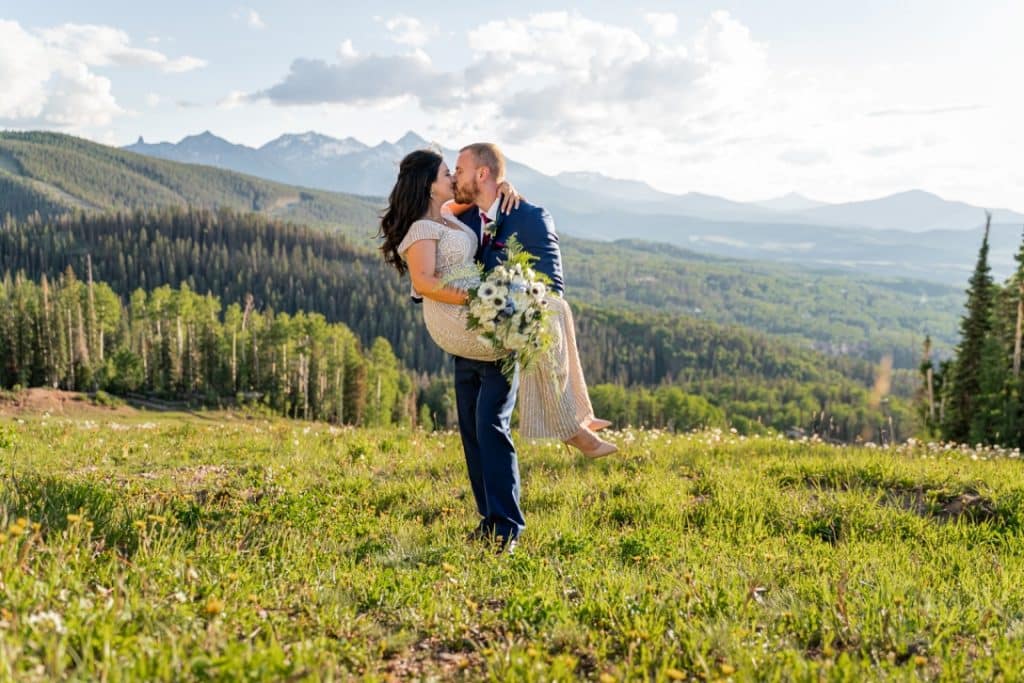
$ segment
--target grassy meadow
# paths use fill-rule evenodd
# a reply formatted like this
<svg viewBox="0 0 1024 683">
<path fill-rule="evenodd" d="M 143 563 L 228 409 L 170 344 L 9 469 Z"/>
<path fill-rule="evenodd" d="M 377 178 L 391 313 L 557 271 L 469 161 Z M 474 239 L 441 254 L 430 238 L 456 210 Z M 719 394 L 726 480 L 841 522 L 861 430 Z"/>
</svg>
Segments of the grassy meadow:
<svg viewBox="0 0 1024 683">
<path fill-rule="evenodd" d="M 476 521 L 457 434 L 339 429 L 327 425 L 221 416 L 152 419 L 6 418 L 0 431 L 0 680 L 601 680 L 1016 680 L 1024 666 L 1024 487 L 1017 453 L 912 444 L 894 449 L 846 447 L 710 432 L 683 435 L 631 430 L 611 433 L 622 454 L 594 463 L 549 443 L 520 443 L 527 528 L 515 557 L 498 557 L 464 537 Z"/>
</svg>

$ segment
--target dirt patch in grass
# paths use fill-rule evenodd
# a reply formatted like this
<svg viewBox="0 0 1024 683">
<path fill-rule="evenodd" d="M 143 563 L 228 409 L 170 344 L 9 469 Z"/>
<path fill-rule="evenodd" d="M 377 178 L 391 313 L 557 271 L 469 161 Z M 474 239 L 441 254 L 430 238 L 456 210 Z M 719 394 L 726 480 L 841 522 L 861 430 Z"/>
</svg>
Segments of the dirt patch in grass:
<svg viewBox="0 0 1024 683">
<path fill-rule="evenodd" d="M 130 406 L 122 405 L 109 407 L 94 404 L 88 394 L 45 388 L 31 388 L 16 392 L 4 392 L 0 397 L 0 416 L 16 417 L 47 414 L 74 417 L 106 417 L 135 415 L 138 411 Z"/>
<path fill-rule="evenodd" d="M 974 523 L 979 523 L 996 520 L 998 516 L 995 502 L 968 486 L 959 491 L 952 490 L 947 486 L 932 484 L 909 485 L 905 482 L 887 482 L 836 480 L 816 475 L 808 475 L 803 480 L 803 486 L 816 492 L 825 490 L 877 492 L 877 504 L 885 507 L 898 508 L 922 517 L 944 522 L 962 520 Z"/>
<path fill-rule="evenodd" d="M 454 648 L 438 636 L 428 636 L 412 646 L 386 659 L 381 669 L 390 681 L 422 680 L 429 677 L 438 677 L 442 680 L 481 680 L 485 667 L 485 659 L 467 639 L 464 643 L 464 648 Z"/>
<path fill-rule="evenodd" d="M 944 521 L 954 521 L 962 519 L 975 523 L 990 521 L 996 518 L 996 507 L 991 500 L 975 492 L 965 492 L 957 494 L 939 493 L 934 496 L 928 496 L 928 490 L 923 487 L 912 489 L 886 489 L 884 496 L 879 500 L 880 504 L 905 510 L 921 516 Z"/>
</svg>

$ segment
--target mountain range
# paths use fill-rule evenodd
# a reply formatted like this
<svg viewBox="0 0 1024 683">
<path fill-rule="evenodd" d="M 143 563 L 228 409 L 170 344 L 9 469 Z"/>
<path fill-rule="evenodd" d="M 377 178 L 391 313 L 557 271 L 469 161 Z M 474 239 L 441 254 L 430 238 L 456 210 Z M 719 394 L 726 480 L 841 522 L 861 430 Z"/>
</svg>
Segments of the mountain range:
<svg viewBox="0 0 1024 683">
<path fill-rule="evenodd" d="M 662 192 L 641 181 L 612 178 L 596 172 L 569 172 L 551 176 L 510 159 L 507 174 L 524 196 L 551 209 L 561 232 L 586 238 L 606 240 L 637 238 L 671 243 L 704 253 L 892 276 L 908 276 L 961 285 L 973 266 L 985 218 L 985 209 L 916 189 L 871 200 L 833 204 L 816 201 L 795 193 L 759 202 L 741 202 L 695 192 L 679 195 Z M 216 166 L 280 182 L 370 197 L 385 197 L 393 184 L 399 160 L 409 152 L 432 144 L 412 131 L 395 141 L 370 146 L 352 137 L 338 139 L 313 132 L 283 135 L 258 148 L 232 143 L 207 131 L 172 143 L 147 144 L 142 138 L 124 149 L 163 159 Z M 990 263 L 998 276 L 1008 275 L 1021 240 L 1024 214 L 1007 209 L 994 209 Z M 441 148 L 447 159 L 453 163 L 456 150 Z"/>
<path fill-rule="evenodd" d="M 961 202 L 950 201 L 922 190 L 911 190 L 871 200 L 832 204 L 812 200 L 796 193 L 758 202 L 741 202 L 695 192 L 679 195 L 662 192 L 641 181 L 612 178 L 597 172 L 565 172 L 551 177 L 510 159 L 508 176 L 520 187 L 548 205 L 572 205 L 578 213 L 596 213 L 612 207 L 642 214 L 684 215 L 696 219 L 763 222 L 780 224 L 795 223 L 917 232 L 976 228 L 984 222 L 984 209 Z M 385 141 L 372 147 L 354 138 L 337 139 L 314 132 L 283 135 L 258 148 L 232 143 L 207 131 L 172 143 L 147 144 L 142 137 L 125 150 L 177 161 L 210 165 L 297 185 L 367 196 L 386 197 L 394 181 L 398 160 L 408 152 L 432 145 L 412 130 L 394 142 Z M 993 209 L 993 222 L 1024 224 L 1024 214 L 1006 209 Z M 443 148 L 446 157 L 454 158 L 456 150 Z"/>
</svg>

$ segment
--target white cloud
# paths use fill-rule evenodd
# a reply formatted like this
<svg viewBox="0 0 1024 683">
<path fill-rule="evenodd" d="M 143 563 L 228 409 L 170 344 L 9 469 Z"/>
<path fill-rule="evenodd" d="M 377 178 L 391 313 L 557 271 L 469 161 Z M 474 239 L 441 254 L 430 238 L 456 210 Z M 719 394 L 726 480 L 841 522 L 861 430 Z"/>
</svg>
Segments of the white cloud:
<svg viewBox="0 0 1024 683">
<path fill-rule="evenodd" d="M 422 47 L 428 44 L 439 32 L 437 25 L 428 25 L 416 18 L 404 15 L 400 15 L 384 21 L 385 26 L 391 33 L 391 40 L 399 44 L 415 47 Z"/>
<path fill-rule="evenodd" d="M 282 82 L 250 96 L 250 100 L 268 100 L 277 105 L 308 105 L 328 103 L 358 105 L 377 103 L 387 104 L 399 99 L 414 98 L 427 108 L 446 107 L 457 101 L 461 83 L 456 76 L 435 70 L 427 54 L 418 50 L 409 55 L 387 56 L 346 56 L 334 64 L 318 59 L 298 59 L 293 62 L 287 75 Z"/>
<path fill-rule="evenodd" d="M 151 107 L 155 107 L 159 105 L 161 101 L 161 97 L 155 93 L 148 93 L 145 99 L 147 106 Z"/>
<path fill-rule="evenodd" d="M 204 60 L 189 56 L 172 59 L 160 52 L 149 49 L 131 47 L 129 36 L 123 31 L 109 26 L 66 24 L 52 28 L 40 30 L 39 34 L 48 48 L 68 52 L 88 66 L 155 66 L 166 72 L 179 73 L 201 68 L 207 64 Z"/>
<path fill-rule="evenodd" d="M 234 10 L 231 15 L 233 20 L 237 22 L 243 23 L 250 28 L 254 30 L 261 30 L 266 28 L 266 24 L 259 12 L 252 8 L 245 7 Z"/>
<path fill-rule="evenodd" d="M 162 63 L 162 68 L 165 72 L 172 73 L 182 73 L 205 67 L 208 63 L 204 60 L 190 56 L 186 56 L 176 59 L 167 61 Z"/>
<path fill-rule="evenodd" d="M 649 25 L 655 36 L 661 38 L 666 38 L 675 35 L 678 29 L 678 17 L 674 13 L 652 12 L 648 12 L 644 14 L 644 19 Z"/>
<path fill-rule="evenodd" d="M 282 105 L 309 105 L 323 103 L 382 105 L 409 98 L 453 121 L 452 111 L 464 120 L 488 120 L 511 141 L 552 138 L 572 143 L 634 135 L 638 126 L 660 132 L 662 138 L 683 139 L 704 134 L 703 130 L 727 120 L 730 112 L 745 105 L 751 93 L 758 89 L 766 67 L 764 49 L 751 38 L 749 31 L 725 12 L 715 13 L 689 43 L 653 44 L 631 29 L 589 19 L 576 12 L 559 11 L 489 22 L 468 32 L 473 59 L 464 69 L 448 72 L 435 70 L 427 53 L 418 47 L 407 55 L 358 55 L 349 40 L 342 44 L 336 65 L 319 60 L 296 59 L 284 80 L 252 96 Z M 407 16 L 388 20 L 385 25 L 407 43 L 420 43 L 421 23 Z"/>
<path fill-rule="evenodd" d="M 15 126 L 52 126 L 71 129 L 107 125 L 116 117 L 127 113 L 114 99 L 111 80 L 94 72 L 96 67 L 129 66 L 156 68 L 166 72 L 179 72 L 197 68 L 206 63 L 193 57 L 172 59 L 156 51 L 132 47 L 126 33 L 112 27 L 68 24 L 30 32 L 14 21 L 0 21 L 0 81 L 3 85 L 4 97 L 0 99 L 0 121 Z"/>
<path fill-rule="evenodd" d="M 246 103 L 248 96 L 246 92 L 235 90 L 229 93 L 226 97 L 218 102 L 217 105 L 218 109 L 229 110 L 234 109 Z"/>
<path fill-rule="evenodd" d="M 359 56 L 350 38 L 346 40 L 342 42 L 337 51 L 339 58 L 344 59 L 349 59 Z"/>
<path fill-rule="evenodd" d="M 395 129 L 414 127 L 443 141 L 499 140 L 514 157 L 550 172 L 584 169 L 643 179 L 662 190 L 685 192 L 691 190 L 750 199 L 797 190 L 835 202 L 919 186 L 962 197 L 955 183 L 983 197 L 1005 192 L 1015 179 L 1005 160 L 1024 151 L 1014 132 L 1022 98 L 1018 89 L 1007 89 L 982 54 L 927 55 L 916 62 L 886 64 L 866 54 L 841 63 L 778 52 L 731 13 L 716 11 L 694 25 L 678 19 L 675 34 L 659 36 L 639 14 L 633 26 L 600 21 L 576 12 L 546 12 L 481 23 L 468 31 L 464 62 L 444 68 L 429 59 L 431 45 L 401 55 L 359 54 L 349 41 L 340 47 L 335 61 L 295 60 L 289 75 L 247 99 L 264 99 L 276 105 L 298 105 L 282 115 L 346 117 L 393 121 Z M 1020 55 L 1019 42 L 1004 43 Z M 1002 64 L 1015 63 L 1000 52 Z"/>
</svg>

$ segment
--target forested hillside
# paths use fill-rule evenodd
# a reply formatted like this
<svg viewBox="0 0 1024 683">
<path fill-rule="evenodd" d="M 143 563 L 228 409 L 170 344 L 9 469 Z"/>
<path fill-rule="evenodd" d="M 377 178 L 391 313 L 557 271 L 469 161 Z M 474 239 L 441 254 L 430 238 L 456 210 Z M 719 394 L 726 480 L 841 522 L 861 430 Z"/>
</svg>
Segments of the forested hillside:
<svg viewBox="0 0 1024 683">
<path fill-rule="evenodd" d="M 390 342 L 403 365 L 435 379 L 448 369 L 448 361 L 427 335 L 417 308 L 408 301 L 408 285 L 375 256 L 352 248 L 344 236 L 275 221 L 259 215 L 197 209 L 164 209 L 159 211 L 90 216 L 85 214 L 48 221 L 6 221 L 0 231 L 0 270 L 10 273 L 24 272 L 29 279 L 58 278 L 70 267 L 81 276 L 91 260 L 94 280 L 104 282 L 122 297 L 168 285 L 214 296 L 225 302 L 244 302 L 251 293 L 256 310 L 284 313 L 318 313 L 353 330 L 367 349 L 381 336 Z M 631 313 L 583 305 L 577 318 L 584 345 L 584 365 L 592 384 L 612 383 L 633 387 L 676 383 L 693 391 L 703 391 L 725 408 L 737 397 L 752 401 L 745 411 L 751 421 L 780 427 L 821 422 L 817 414 L 849 401 L 848 410 L 859 408 L 873 376 L 873 366 L 856 359 L 826 356 L 759 333 L 672 314 Z M 866 425 L 882 423 L 877 407 L 831 433 L 837 436 L 857 436 Z M 786 396 L 807 399 L 796 417 L 784 404 Z M 441 397 L 435 397 L 432 412 L 440 411 Z M 637 407 L 633 417 L 654 413 Z M 663 416 L 655 422 L 672 422 Z"/>
<path fill-rule="evenodd" d="M 373 203 L 351 196 L 290 186 L 211 167 L 168 162 L 104 146 L 71 136 L 45 132 L 2 132 L 0 136 L 0 189 L 4 190 L 1 212 L 24 218 L 35 211 L 44 216 L 53 216 L 71 209 L 102 211 L 117 209 L 152 209 L 169 206 L 215 208 L 225 207 L 241 211 L 251 211 L 357 233 L 374 224 L 377 209 Z"/>
<path fill-rule="evenodd" d="M 858 356 L 875 361 L 891 355 L 897 368 L 915 368 L 920 360 L 920 341 L 926 333 L 933 338 L 937 354 L 948 356 L 956 342 L 956 320 L 964 297 L 961 289 L 923 281 L 882 277 L 858 278 L 832 271 L 796 269 L 767 263 L 733 260 L 703 255 L 671 246 L 636 240 L 607 243 L 564 238 L 562 242 L 571 297 L 575 300 L 613 308 L 653 312 L 672 312 L 725 324 L 737 324 L 812 345 L 829 354 Z"/>
</svg>

